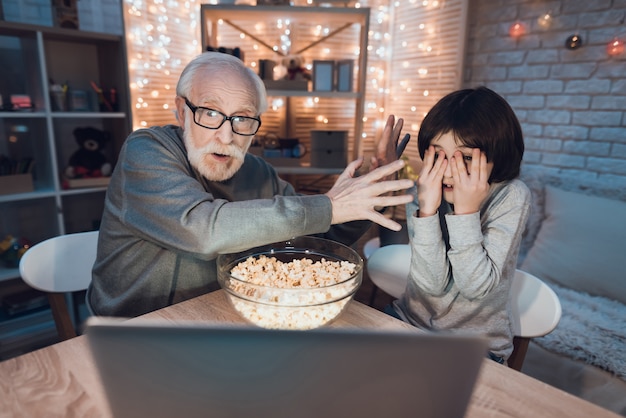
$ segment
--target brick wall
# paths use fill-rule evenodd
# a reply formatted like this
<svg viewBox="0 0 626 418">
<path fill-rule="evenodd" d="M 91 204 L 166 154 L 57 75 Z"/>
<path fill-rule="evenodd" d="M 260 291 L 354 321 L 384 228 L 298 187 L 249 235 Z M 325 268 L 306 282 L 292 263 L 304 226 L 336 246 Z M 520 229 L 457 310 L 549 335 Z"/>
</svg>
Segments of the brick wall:
<svg viewBox="0 0 626 418">
<path fill-rule="evenodd" d="M 525 0 L 470 0 L 467 53 L 464 68 L 464 87 L 486 85 L 499 93 L 509 101 L 521 121 L 526 143 L 524 171 L 557 176 L 585 187 L 600 184 L 614 188 L 626 188 L 626 52 L 617 57 L 609 57 L 605 47 L 616 34 L 626 42 L 626 0 L 571 0 L 549 1 Z M 526 34 L 516 40 L 508 35 L 509 27 L 518 20 L 526 24 Z M 565 40 L 575 32 L 582 36 L 583 46 L 575 50 L 564 48 Z M 552 9 L 553 20 L 549 28 L 542 28 L 536 18 Z"/>
</svg>

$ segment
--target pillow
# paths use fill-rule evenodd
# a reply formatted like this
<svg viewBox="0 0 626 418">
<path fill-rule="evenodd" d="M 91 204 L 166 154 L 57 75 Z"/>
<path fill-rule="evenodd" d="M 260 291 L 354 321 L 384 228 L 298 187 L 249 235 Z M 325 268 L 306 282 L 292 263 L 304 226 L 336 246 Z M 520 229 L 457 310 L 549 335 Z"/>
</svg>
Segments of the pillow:
<svg viewBox="0 0 626 418">
<path fill-rule="evenodd" d="M 603 296 L 626 304 L 626 203 L 620 201 L 586 195 L 546 186 L 545 195 L 545 216 L 533 245 L 519 268 L 549 282 L 553 282 L 562 286 L 594 295 Z"/>
<path fill-rule="evenodd" d="M 537 179 L 525 179 L 522 181 L 527 185 L 531 192 L 531 205 L 529 215 L 526 226 L 523 232 L 518 255 L 518 266 L 522 263 L 532 246 L 539 231 L 544 215 L 544 200 L 545 190 L 544 183 Z"/>
</svg>

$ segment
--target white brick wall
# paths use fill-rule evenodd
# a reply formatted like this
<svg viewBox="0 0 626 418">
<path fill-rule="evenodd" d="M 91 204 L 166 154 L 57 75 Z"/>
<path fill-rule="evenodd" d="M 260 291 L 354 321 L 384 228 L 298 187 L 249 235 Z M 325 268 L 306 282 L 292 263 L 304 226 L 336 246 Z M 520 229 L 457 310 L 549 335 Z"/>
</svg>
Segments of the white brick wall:
<svg viewBox="0 0 626 418">
<path fill-rule="evenodd" d="M 463 86 L 486 85 L 504 96 L 515 110 L 522 124 L 526 141 L 524 171 L 538 170 L 582 184 L 600 183 L 626 189 L 626 52 L 618 57 L 608 57 L 605 46 L 617 33 L 626 41 L 626 24 L 619 22 L 626 15 L 626 0 L 559 0 L 553 1 L 519 0 L 512 2 L 505 0 L 470 0 L 469 31 Z M 517 20 L 524 22 L 527 28 L 527 34 L 517 40 L 508 37 L 508 28 Z M 583 46 L 575 51 L 564 48 L 566 38 L 576 32 L 582 36 Z M 538 25 L 536 18 L 552 9 L 553 24 L 545 30 Z"/>
</svg>

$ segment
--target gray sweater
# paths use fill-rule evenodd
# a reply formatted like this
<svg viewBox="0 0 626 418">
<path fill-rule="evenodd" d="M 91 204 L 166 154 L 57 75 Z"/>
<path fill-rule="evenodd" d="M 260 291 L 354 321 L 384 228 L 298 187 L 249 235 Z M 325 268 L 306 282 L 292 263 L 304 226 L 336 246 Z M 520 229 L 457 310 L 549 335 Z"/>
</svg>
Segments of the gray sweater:
<svg viewBox="0 0 626 418">
<path fill-rule="evenodd" d="M 219 288 L 216 282 L 216 259 L 219 254 L 237 252 L 257 246 L 288 239 L 296 236 L 316 234 L 348 244 L 354 242 L 371 224 L 367 222 L 355 222 L 331 227 L 332 209 L 330 199 L 324 195 L 299 196 L 290 184 L 280 179 L 274 169 L 261 158 L 247 154 L 243 166 L 231 179 L 221 182 L 209 182 L 190 166 L 182 139 L 182 132 L 178 126 L 169 125 L 135 131 L 127 139 L 122 149 L 107 192 L 100 230 L 97 256 L 87 297 L 89 308 L 97 315 L 120 316 L 136 316 Z"/>
<path fill-rule="evenodd" d="M 415 216 L 418 209 L 416 201 L 407 206 L 408 227 L 412 252 L 410 273 L 406 291 L 402 298 L 395 302 L 395 308 L 404 320 L 416 326 L 430 330 L 446 330 L 456 332 L 477 332 L 485 335 L 489 340 L 489 348 L 492 353 L 507 360 L 512 351 L 512 338 L 509 296 L 511 281 L 514 275 L 521 238 L 529 215 L 531 194 L 526 185 L 519 180 L 492 185 L 490 193 L 477 214 L 453 215 L 449 204 L 443 201 L 438 215 L 422 218 Z"/>
</svg>

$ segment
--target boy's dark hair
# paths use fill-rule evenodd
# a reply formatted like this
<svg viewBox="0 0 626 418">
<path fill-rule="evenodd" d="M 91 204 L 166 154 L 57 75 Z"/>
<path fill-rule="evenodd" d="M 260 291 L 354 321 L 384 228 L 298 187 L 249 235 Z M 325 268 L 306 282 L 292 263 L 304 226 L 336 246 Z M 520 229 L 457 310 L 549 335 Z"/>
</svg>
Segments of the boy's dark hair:
<svg viewBox="0 0 626 418">
<path fill-rule="evenodd" d="M 464 89 L 453 92 L 440 99 L 429 112 L 423 120 L 418 135 L 418 150 L 422 159 L 431 142 L 443 134 L 452 132 L 459 143 L 471 148 L 477 148 L 485 152 L 488 162 L 494 162 L 493 169 L 489 179 L 489 183 L 511 180 L 519 176 L 521 163 L 524 151 L 524 146 L 522 130 L 519 122 L 514 112 L 506 100 L 493 91 L 482 86 L 474 89 Z"/>
</svg>

